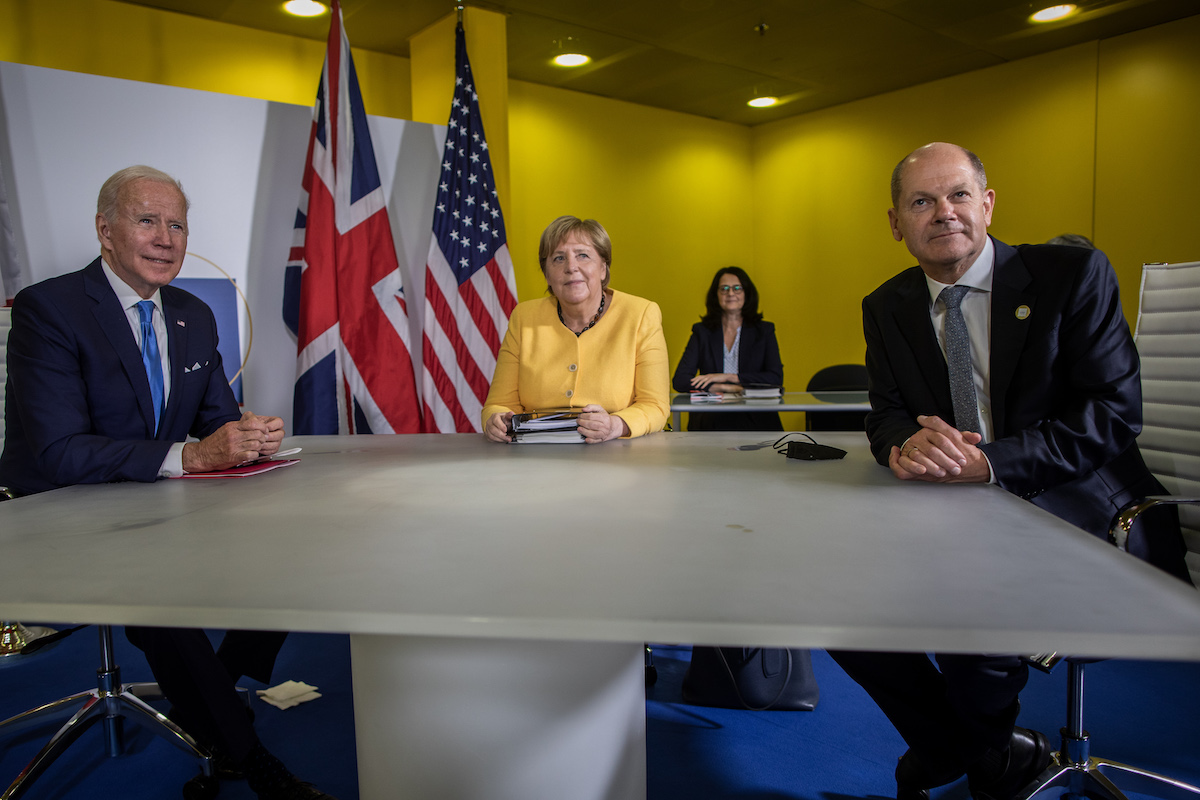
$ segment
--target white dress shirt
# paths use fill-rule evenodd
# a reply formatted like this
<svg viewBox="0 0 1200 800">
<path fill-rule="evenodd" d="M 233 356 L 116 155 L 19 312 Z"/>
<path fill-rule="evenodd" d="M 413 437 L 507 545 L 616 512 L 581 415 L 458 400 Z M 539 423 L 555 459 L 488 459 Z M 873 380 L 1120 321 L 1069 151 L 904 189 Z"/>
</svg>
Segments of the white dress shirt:
<svg viewBox="0 0 1200 800">
<path fill-rule="evenodd" d="M 111 269 L 107 261 L 102 258 L 102 268 L 125 313 L 139 351 L 141 347 L 141 319 L 138 305 L 143 299 Z M 160 292 L 156 290 L 151 299 L 156 309 L 152 317 L 152 325 L 156 336 L 162 367 L 164 386 L 163 404 L 165 409 L 169 400 L 171 385 L 171 372 L 168 339 Z M 159 471 L 159 477 L 177 477 L 183 475 L 182 458 L 184 443 L 178 442 L 172 445 Z"/>
</svg>

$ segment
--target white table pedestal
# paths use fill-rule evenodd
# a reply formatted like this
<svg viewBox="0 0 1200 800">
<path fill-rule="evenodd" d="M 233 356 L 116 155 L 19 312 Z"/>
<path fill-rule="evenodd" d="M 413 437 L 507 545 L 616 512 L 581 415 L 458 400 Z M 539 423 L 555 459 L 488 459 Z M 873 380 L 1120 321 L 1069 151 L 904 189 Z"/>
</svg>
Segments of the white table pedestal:
<svg viewBox="0 0 1200 800">
<path fill-rule="evenodd" d="M 351 635 L 352 668 L 360 796 L 364 800 L 396 800 L 400 798 L 475 800 L 566 798 L 577 800 L 622 800 L 645 797 L 646 781 L 644 656 L 642 645 L 377 635 Z"/>
</svg>

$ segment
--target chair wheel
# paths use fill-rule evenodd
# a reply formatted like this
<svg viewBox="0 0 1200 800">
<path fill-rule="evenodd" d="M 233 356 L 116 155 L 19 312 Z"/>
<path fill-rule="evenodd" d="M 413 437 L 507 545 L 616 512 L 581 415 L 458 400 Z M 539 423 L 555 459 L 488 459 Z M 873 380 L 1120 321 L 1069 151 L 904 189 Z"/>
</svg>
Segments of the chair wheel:
<svg viewBox="0 0 1200 800">
<path fill-rule="evenodd" d="M 182 791 L 184 800 L 211 800 L 216 797 L 219 791 L 219 782 L 217 778 L 212 776 L 198 775 L 184 784 Z"/>
<path fill-rule="evenodd" d="M 651 686 L 655 684 L 658 678 L 656 665 L 647 665 L 645 668 L 645 682 L 646 686 Z"/>
</svg>

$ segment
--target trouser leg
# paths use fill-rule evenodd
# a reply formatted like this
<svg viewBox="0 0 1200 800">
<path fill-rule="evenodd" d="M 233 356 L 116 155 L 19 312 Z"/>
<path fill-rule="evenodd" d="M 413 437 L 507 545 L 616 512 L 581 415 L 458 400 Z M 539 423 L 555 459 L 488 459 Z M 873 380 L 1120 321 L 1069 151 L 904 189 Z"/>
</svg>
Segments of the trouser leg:
<svg viewBox="0 0 1200 800">
<path fill-rule="evenodd" d="M 235 685 L 204 632 L 198 629 L 126 627 L 127 639 L 144 653 L 161 690 L 185 724 L 185 729 L 203 743 L 220 745 L 236 763 L 245 758 L 259 741 L 244 705 L 237 695 Z"/>
<path fill-rule="evenodd" d="M 961 774 L 991 748 L 1006 748 L 1019 707 L 1017 697 L 1027 678 L 1027 666 L 1016 656 L 955 655 L 941 654 L 937 657 L 941 672 L 925 654 L 845 651 L 830 651 L 830 655 L 874 700 L 902 736 L 917 759 L 930 773 Z"/>
<path fill-rule="evenodd" d="M 270 683 L 271 676 L 276 659 L 287 635 L 287 631 L 258 631 L 228 630 L 225 635 L 217 652 L 217 656 L 225 667 L 227 672 L 235 682 L 244 675 L 263 683 Z"/>
</svg>

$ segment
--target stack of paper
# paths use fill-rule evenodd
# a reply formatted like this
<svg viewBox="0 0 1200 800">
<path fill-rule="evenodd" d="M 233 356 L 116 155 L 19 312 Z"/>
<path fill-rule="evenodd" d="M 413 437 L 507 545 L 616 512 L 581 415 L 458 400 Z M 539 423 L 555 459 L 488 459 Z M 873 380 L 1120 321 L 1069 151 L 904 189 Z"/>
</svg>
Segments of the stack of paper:
<svg viewBox="0 0 1200 800">
<path fill-rule="evenodd" d="M 548 411 L 514 414 L 510 423 L 509 434 L 513 441 L 519 443 L 580 443 L 584 441 L 577 428 L 579 411 L 574 410 Z"/>
<path fill-rule="evenodd" d="M 316 687 L 303 682 L 291 680 L 265 690 L 257 690 L 257 695 L 266 702 L 280 709 L 285 709 L 322 697 Z"/>
</svg>

